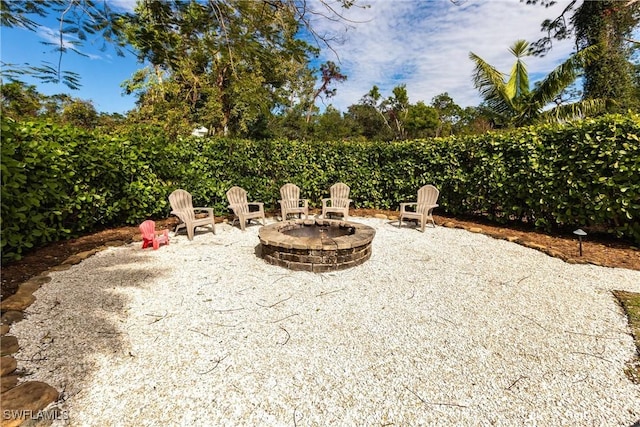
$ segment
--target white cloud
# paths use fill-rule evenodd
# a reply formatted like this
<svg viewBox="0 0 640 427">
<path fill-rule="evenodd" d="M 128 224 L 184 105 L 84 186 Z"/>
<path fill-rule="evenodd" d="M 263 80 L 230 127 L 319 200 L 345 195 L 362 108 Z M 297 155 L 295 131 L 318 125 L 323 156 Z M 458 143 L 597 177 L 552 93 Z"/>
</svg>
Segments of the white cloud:
<svg viewBox="0 0 640 427">
<path fill-rule="evenodd" d="M 73 42 L 79 42 L 79 38 L 71 34 L 64 33 L 61 40 L 59 30 L 54 29 L 44 26 L 40 26 L 37 30 L 37 35 L 48 43 L 52 44 L 57 47 L 61 46 L 67 49 L 72 49 L 92 60 L 96 60 L 105 59 L 100 55 L 81 51 L 80 47 Z"/>
<path fill-rule="evenodd" d="M 40 38 L 44 39 L 46 43 L 51 43 L 57 46 L 61 45 L 60 33 L 59 31 L 45 26 L 41 26 L 37 28 L 37 33 Z M 78 41 L 77 37 L 72 37 L 67 34 L 63 34 L 62 41 L 62 46 L 66 48 L 70 48 L 73 47 L 72 41 Z"/>
<path fill-rule="evenodd" d="M 564 0 L 549 8 L 528 5 L 518 0 L 503 0 L 499 1 L 471 0 L 455 6 L 450 0 L 423 1 L 407 0 L 368 0 L 369 8 L 351 8 L 345 14 L 348 18 L 359 23 L 351 25 L 346 32 L 345 43 L 333 46 L 339 56 L 341 70 L 348 75 L 348 80 L 338 85 L 337 95 L 328 101 L 342 111 L 359 100 L 374 85 L 378 85 L 384 97 L 390 95 L 392 88 L 405 83 L 412 103 L 422 100 L 429 104 L 433 97 L 446 91 L 462 107 L 479 105 L 480 99 L 471 79 L 473 64 L 468 56 L 470 51 L 475 53 L 502 71 L 509 72 L 514 60 L 508 49 L 518 38 L 533 42 L 544 36 L 539 27 L 546 18 L 554 18 L 560 14 L 568 2 Z M 574 47 L 570 41 L 554 42 L 554 47 L 546 57 L 527 57 L 528 70 L 532 77 L 545 75 L 568 57 Z M 316 22 L 320 31 L 336 32 L 345 27 L 341 24 L 324 20 Z M 322 60 L 338 60 L 330 50 L 323 49 Z"/>
<path fill-rule="evenodd" d="M 109 6 L 113 9 L 118 10 L 129 12 L 133 12 L 135 8 L 136 4 L 136 0 L 108 0 L 108 2 Z"/>
</svg>

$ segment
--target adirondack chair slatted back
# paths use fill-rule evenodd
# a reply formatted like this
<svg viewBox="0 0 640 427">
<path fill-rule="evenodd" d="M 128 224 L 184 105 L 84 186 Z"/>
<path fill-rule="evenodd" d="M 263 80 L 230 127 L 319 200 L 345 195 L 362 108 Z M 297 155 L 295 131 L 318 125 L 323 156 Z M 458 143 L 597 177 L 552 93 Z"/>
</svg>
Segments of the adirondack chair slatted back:
<svg viewBox="0 0 640 427">
<path fill-rule="evenodd" d="M 346 184 L 342 183 L 337 183 L 330 187 L 331 206 L 336 207 L 344 208 L 349 206 L 349 198 L 350 188 Z"/>
<path fill-rule="evenodd" d="M 186 221 L 193 221 L 195 217 L 192 200 L 192 195 L 188 192 L 182 189 L 178 189 L 170 194 L 169 199 L 171 207 L 173 211 L 180 212 L 184 217 Z"/>
<path fill-rule="evenodd" d="M 245 213 L 249 212 L 247 193 L 242 187 L 235 186 L 228 190 L 226 194 L 230 205 L 236 214 Z"/>
<path fill-rule="evenodd" d="M 437 200 L 439 195 L 439 191 L 435 186 L 427 184 L 420 188 L 418 192 L 417 202 L 406 202 L 400 203 L 399 226 L 400 228 L 402 225 L 402 219 L 408 219 L 417 220 L 420 226 L 422 232 L 424 232 L 427 221 L 430 221 L 435 228 L 435 222 L 432 213 L 434 208 L 438 207 Z"/>
<path fill-rule="evenodd" d="M 283 206 L 287 209 L 296 208 L 299 206 L 300 195 L 300 191 L 299 187 L 294 184 L 288 183 L 280 188 L 280 192 Z"/>
<path fill-rule="evenodd" d="M 226 194 L 229 204 L 229 206 L 233 211 L 235 215 L 240 222 L 241 229 L 245 231 L 245 224 L 253 219 L 260 219 L 265 226 L 264 202 L 253 202 L 249 203 L 246 190 L 238 186 L 234 186 L 228 190 Z M 250 207 L 254 207 L 254 211 L 251 211 Z"/>
<path fill-rule="evenodd" d="M 351 201 L 349 197 L 350 188 L 344 183 L 336 183 L 330 187 L 330 198 L 322 198 L 322 214 L 323 218 L 327 218 L 327 215 L 332 214 L 339 214 L 343 216 L 344 220 L 348 220 L 349 208 Z"/>
<path fill-rule="evenodd" d="M 283 221 L 287 219 L 288 214 L 297 214 L 301 216 L 303 213 L 307 219 L 309 214 L 308 209 L 308 200 L 300 198 L 300 188 L 296 185 L 291 183 L 287 183 L 280 188 L 280 192 L 281 198 L 279 202 L 281 206 L 281 213 Z"/>
<path fill-rule="evenodd" d="M 420 212 L 427 210 L 431 207 L 436 204 L 439 196 L 439 190 L 435 186 L 431 185 L 425 185 L 419 189 L 417 198 L 418 208 L 417 210 Z"/>
<path fill-rule="evenodd" d="M 203 207 L 194 207 L 191 194 L 185 190 L 181 189 L 177 189 L 169 195 L 169 199 L 172 210 L 171 214 L 178 216 L 180 223 L 175 227 L 175 233 L 182 228 L 186 229 L 189 240 L 193 239 L 196 227 L 210 226 L 215 235 L 215 218 L 213 208 Z M 196 217 L 196 211 L 200 217 Z"/>
</svg>

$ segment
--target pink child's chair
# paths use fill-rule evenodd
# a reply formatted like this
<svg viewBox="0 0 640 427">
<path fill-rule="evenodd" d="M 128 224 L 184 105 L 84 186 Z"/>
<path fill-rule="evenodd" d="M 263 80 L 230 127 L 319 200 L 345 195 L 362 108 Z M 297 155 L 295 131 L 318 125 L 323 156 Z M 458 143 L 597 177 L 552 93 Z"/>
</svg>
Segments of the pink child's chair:
<svg viewBox="0 0 640 427">
<path fill-rule="evenodd" d="M 142 234 L 143 240 L 142 249 L 146 248 L 152 245 L 154 250 L 158 249 L 161 244 L 169 244 L 169 239 L 168 230 L 156 231 L 155 228 L 155 222 L 151 220 L 145 220 L 139 227 Z"/>
</svg>

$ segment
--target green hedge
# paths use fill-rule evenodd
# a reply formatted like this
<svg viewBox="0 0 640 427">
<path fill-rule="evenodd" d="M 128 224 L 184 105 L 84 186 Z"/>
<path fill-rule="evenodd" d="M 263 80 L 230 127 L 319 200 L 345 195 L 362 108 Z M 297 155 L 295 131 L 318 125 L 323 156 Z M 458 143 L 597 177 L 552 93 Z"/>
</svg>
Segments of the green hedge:
<svg viewBox="0 0 640 427">
<path fill-rule="evenodd" d="M 295 182 L 316 207 L 334 182 L 342 181 L 350 185 L 355 207 L 364 208 L 397 209 L 400 202 L 413 199 L 420 185 L 431 183 L 441 189 L 440 212 L 481 215 L 498 222 L 525 221 L 547 230 L 563 227 L 590 227 L 640 243 L 640 115 L 611 116 L 559 126 L 541 126 L 475 136 L 399 142 L 343 142 L 255 141 L 208 138 L 166 139 L 159 129 L 141 127 L 110 135 L 45 123 L 18 123 L 2 120 L 2 260 L 16 259 L 31 248 L 104 226 L 138 223 L 145 219 L 166 217 L 169 213 L 168 194 L 178 187 L 192 192 L 196 206 L 214 206 L 217 215 L 228 213 L 225 192 L 235 184 L 248 190 L 250 199 L 264 201 L 268 208 L 276 209 L 280 186 L 288 182 Z"/>
<path fill-rule="evenodd" d="M 148 215 L 165 215 L 167 205 L 165 186 L 155 174 L 154 167 L 147 160 L 153 158 L 154 145 L 162 145 L 159 139 L 150 144 L 138 140 L 135 146 L 126 140 L 95 135 L 76 128 L 43 123 L 15 123 L 3 120 L 1 125 L 2 139 L 1 242 L 3 260 L 17 259 L 28 249 L 95 229 L 100 226 L 136 222 Z"/>
</svg>

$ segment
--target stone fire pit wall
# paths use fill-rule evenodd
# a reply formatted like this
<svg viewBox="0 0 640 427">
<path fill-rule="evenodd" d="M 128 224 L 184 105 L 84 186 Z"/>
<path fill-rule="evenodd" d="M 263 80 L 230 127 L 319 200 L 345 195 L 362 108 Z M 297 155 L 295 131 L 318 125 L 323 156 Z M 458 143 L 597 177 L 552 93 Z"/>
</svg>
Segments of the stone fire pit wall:
<svg viewBox="0 0 640 427">
<path fill-rule="evenodd" d="M 315 219 L 299 219 L 272 224 L 262 227 L 259 231 L 259 236 L 262 247 L 262 256 L 268 263 L 294 270 L 317 272 L 324 272 L 345 269 L 361 264 L 371 257 L 371 243 L 375 234 L 375 229 L 366 225 L 352 222 L 333 220 Z M 330 237 L 331 233 L 321 233 L 315 236 L 292 236 L 284 233 L 297 228 L 305 227 L 338 227 L 345 235 Z"/>
</svg>

